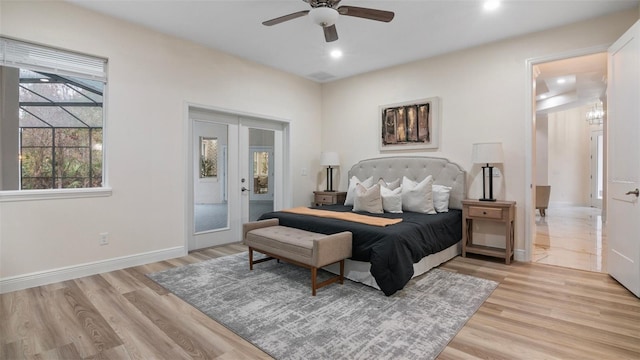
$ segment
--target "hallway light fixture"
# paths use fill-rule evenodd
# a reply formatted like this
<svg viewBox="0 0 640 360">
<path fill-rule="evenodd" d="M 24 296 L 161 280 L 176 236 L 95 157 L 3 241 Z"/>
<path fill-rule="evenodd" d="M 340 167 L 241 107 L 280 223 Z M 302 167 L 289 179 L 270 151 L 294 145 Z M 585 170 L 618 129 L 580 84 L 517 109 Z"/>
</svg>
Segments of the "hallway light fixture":
<svg viewBox="0 0 640 360">
<path fill-rule="evenodd" d="M 497 201 L 493 196 L 493 167 L 489 164 L 494 164 L 503 163 L 504 159 L 502 145 L 501 143 L 477 143 L 473 144 L 472 155 L 473 163 L 480 164 L 487 164 L 482 166 L 483 186 L 483 196 L 479 201 Z M 485 180 L 487 169 L 488 171 L 489 185 L 488 183 L 489 198 L 486 197 L 486 192 L 487 188 Z"/>
<path fill-rule="evenodd" d="M 339 167 L 340 163 L 339 156 L 337 152 L 321 152 L 321 166 L 327 166 L 327 187 L 326 191 L 333 192 L 333 182 L 332 180 L 333 176 L 332 171 L 333 173 L 333 167 Z"/>
<path fill-rule="evenodd" d="M 593 105 L 592 109 L 587 112 L 586 116 L 586 120 L 589 124 L 590 125 L 599 125 L 603 124 L 604 114 L 603 105 L 601 101 L 599 101 Z"/>
</svg>

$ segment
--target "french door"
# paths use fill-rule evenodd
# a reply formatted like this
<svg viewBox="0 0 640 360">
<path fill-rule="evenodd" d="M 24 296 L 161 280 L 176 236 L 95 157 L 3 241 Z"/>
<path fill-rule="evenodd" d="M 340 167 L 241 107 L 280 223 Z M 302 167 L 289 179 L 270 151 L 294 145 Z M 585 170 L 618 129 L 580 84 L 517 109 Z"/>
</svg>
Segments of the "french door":
<svg viewBox="0 0 640 360">
<path fill-rule="evenodd" d="M 188 250 L 192 250 L 241 241 L 241 228 L 243 223 L 257 218 L 262 213 L 282 208 L 285 198 L 283 182 L 286 123 L 260 119 L 196 108 L 189 108 L 190 148 L 188 177 L 190 185 L 187 222 L 188 229 Z"/>
</svg>

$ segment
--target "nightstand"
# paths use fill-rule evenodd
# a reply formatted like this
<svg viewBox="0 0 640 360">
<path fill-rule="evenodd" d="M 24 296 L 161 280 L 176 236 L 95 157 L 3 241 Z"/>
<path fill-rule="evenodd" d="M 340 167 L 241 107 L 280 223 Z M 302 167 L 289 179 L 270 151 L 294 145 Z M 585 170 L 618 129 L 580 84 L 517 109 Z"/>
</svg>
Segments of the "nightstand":
<svg viewBox="0 0 640 360">
<path fill-rule="evenodd" d="M 463 200 L 463 222 L 462 255 L 465 258 L 467 253 L 472 253 L 496 257 L 505 259 L 505 264 L 510 264 L 514 251 L 515 217 L 515 201 L 497 201 L 493 202 L 474 200 Z M 473 244 L 473 220 L 491 221 L 503 223 L 505 227 L 505 249 Z"/>
<path fill-rule="evenodd" d="M 337 204 L 343 204 L 346 199 L 346 192 L 314 191 L 314 205 L 317 206 Z"/>
</svg>

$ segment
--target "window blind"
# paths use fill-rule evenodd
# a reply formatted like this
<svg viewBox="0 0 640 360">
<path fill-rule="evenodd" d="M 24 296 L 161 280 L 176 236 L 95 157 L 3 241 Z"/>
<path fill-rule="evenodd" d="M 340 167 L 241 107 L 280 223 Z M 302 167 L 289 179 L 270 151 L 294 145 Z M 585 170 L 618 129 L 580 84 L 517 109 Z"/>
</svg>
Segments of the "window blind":
<svg viewBox="0 0 640 360">
<path fill-rule="evenodd" d="M 37 71 L 101 81 L 107 83 L 107 78 L 106 67 L 107 59 L 81 54 L 74 52 L 53 48 L 26 42 L 0 37 L 0 65 L 27 69 Z"/>
</svg>

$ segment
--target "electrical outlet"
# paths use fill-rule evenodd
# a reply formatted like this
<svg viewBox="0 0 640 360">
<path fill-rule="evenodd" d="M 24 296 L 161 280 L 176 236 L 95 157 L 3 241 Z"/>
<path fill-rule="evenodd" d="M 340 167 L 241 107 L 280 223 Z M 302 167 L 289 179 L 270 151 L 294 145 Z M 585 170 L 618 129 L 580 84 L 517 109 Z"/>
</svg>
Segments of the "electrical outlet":
<svg viewBox="0 0 640 360">
<path fill-rule="evenodd" d="M 102 245 L 106 245 L 109 243 L 108 236 L 108 232 L 104 232 L 99 234 L 99 243 L 102 247 Z"/>
<path fill-rule="evenodd" d="M 308 171 L 307 168 L 302 168 L 301 171 L 301 176 L 306 176 L 308 175 Z"/>
<path fill-rule="evenodd" d="M 500 177 L 501 175 L 501 173 L 499 169 L 494 167 L 492 172 L 493 174 L 494 179 L 496 177 Z"/>
</svg>

